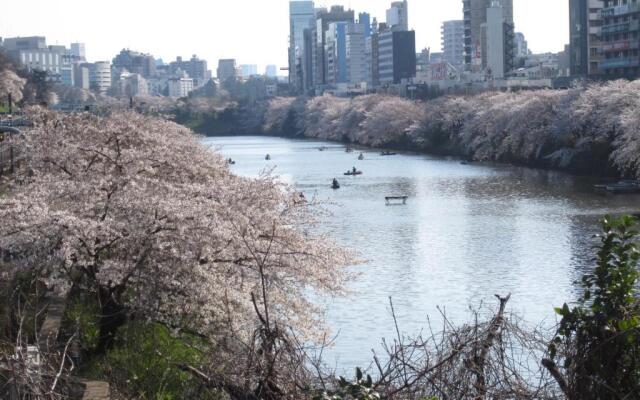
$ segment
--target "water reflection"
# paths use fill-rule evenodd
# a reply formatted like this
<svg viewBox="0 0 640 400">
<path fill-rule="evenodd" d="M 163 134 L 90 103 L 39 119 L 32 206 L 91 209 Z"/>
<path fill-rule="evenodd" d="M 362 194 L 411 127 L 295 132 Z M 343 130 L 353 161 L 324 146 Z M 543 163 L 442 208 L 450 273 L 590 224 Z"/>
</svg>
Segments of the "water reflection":
<svg viewBox="0 0 640 400">
<path fill-rule="evenodd" d="M 444 306 L 452 321 L 466 321 L 469 307 L 483 301 L 493 305 L 493 295 L 512 293 L 511 307 L 531 322 L 554 321 L 553 307 L 575 298 L 576 288 L 572 283 L 591 267 L 593 236 L 598 230 L 598 218 L 607 213 L 637 212 L 638 196 L 599 196 L 592 191 L 593 179 L 572 177 L 561 173 L 495 165 L 461 165 L 458 161 L 420 155 L 381 156 L 376 152 L 358 149 L 352 153 L 346 153 L 343 146 L 319 142 L 257 137 L 231 137 L 204 140 L 207 145 L 221 146 L 222 154 L 237 161 L 232 168 L 238 175 L 255 176 L 266 168 L 272 168 L 286 181 L 293 184 L 309 198 L 315 196 L 329 201 L 332 214 L 322 226 L 341 244 L 355 249 L 370 262 L 353 268 L 362 275 L 348 286 L 357 293 L 348 299 L 328 299 L 328 323 L 339 336 L 330 356 L 342 368 L 350 370 L 356 365 L 367 366 L 371 358 L 370 348 L 379 348 L 380 337 L 395 337 L 388 298 L 392 296 L 402 330 L 415 335 L 424 327 L 428 316 L 439 316 L 437 306 Z M 386 206 L 384 197 L 409 195 L 407 206 Z M 357 178 L 342 175 L 354 166 L 365 173 Z M 334 176 L 343 187 L 335 192 L 329 187 Z M 361 150 L 365 153 L 365 161 L 356 160 Z M 317 149 L 323 145 L 329 148 L 321 152 Z M 268 152 L 273 160 L 263 160 Z"/>
</svg>

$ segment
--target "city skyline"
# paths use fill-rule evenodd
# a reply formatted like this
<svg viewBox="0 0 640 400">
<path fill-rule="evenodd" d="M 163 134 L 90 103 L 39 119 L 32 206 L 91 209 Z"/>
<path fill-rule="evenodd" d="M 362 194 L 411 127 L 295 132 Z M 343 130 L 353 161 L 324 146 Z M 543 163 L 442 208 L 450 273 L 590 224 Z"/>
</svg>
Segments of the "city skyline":
<svg viewBox="0 0 640 400">
<path fill-rule="evenodd" d="M 86 43 L 87 58 L 91 60 L 110 60 L 123 48 L 147 52 L 170 63 L 177 56 L 188 58 L 195 54 L 213 63 L 222 58 L 235 58 L 239 64 L 257 64 L 261 73 L 269 63 L 282 67 L 288 64 L 287 47 L 289 30 L 288 17 L 288 0 L 271 0 L 267 2 L 240 0 L 225 4 L 224 12 L 220 13 L 213 7 L 204 7 L 193 0 L 186 0 L 180 4 L 190 18 L 175 19 L 175 9 L 156 8 L 150 13 L 151 2 L 143 1 L 132 4 L 119 0 L 112 1 L 112 7 L 101 11 L 101 19 L 91 18 L 92 9 L 83 10 L 83 2 L 76 0 L 49 2 L 41 0 L 22 0 L 0 15 L 0 37 L 44 35 L 50 44 Z M 516 31 L 524 33 L 533 52 L 559 52 L 569 40 L 568 15 L 568 1 L 540 0 L 534 3 L 526 0 L 514 0 L 514 8 Z M 440 29 L 442 22 L 462 18 L 462 0 L 447 0 L 447 4 L 434 6 L 432 1 L 409 0 L 409 27 L 416 30 L 416 51 L 429 46 L 432 51 L 440 51 Z M 347 0 L 341 1 L 318 1 L 315 6 L 327 6 L 341 4 L 358 12 L 368 12 L 380 22 L 385 21 L 385 12 L 391 0 Z M 256 36 L 236 31 L 239 19 L 247 27 L 246 32 L 255 32 Z M 163 24 L 164 20 L 172 22 L 169 29 Z M 146 15 L 147 19 L 141 20 L 138 15 Z M 228 39 L 217 42 L 216 37 Z M 199 8 L 202 12 L 188 12 Z M 140 21 L 153 21 L 141 25 Z M 27 14 L 30 18 L 18 18 Z M 236 13 L 238 18 L 229 18 Z M 540 24 L 541 19 L 548 23 Z M 70 21 L 63 24 L 59 21 Z"/>
</svg>

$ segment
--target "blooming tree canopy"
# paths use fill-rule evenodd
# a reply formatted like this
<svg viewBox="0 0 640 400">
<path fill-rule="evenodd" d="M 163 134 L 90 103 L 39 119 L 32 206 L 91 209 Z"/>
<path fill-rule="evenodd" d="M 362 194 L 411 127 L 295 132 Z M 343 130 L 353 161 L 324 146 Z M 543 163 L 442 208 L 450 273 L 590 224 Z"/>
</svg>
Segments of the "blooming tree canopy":
<svg viewBox="0 0 640 400">
<path fill-rule="evenodd" d="M 313 293 L 340 294 L 345 275 L 344 267 L 352 262 L 352 257 L 324 237 L 312 235 L 307 228 L 314 219 L 308 205 L 295 202 L 290 189 L 267 174 L 253 180 L 231 174 L 222 158 L 203 146 L 190 131 L 173 123 L 131 112 L 119 112 L 105 118 L 84 113 L 64 114 L 32 110 L 30 115 L 35 125 L 24 134 L 24 150 L 29 156 L 33 177 L 0 202 L 0 247 L 16 255 L 22 268 L 40 268 L 50 287 L 73 286 L 105 295 L 145 317 L 175 326 L 187 326 L 204 334 L 216 334 L 222 329 L 248 333 L 253 327 L 255 315 L 251 298 L 254 293 L 261 307 L 267 302 L 273 319 L 301 331 L 317 331 L 318 310 L 307 297 Z"/>
</svg>

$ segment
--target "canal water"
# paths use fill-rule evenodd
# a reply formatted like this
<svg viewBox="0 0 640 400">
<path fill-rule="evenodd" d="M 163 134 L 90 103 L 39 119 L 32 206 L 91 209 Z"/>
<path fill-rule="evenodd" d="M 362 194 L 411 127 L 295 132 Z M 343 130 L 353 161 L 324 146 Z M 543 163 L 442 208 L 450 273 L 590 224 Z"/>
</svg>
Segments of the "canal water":
<svg viewBox="0 0 640 400">
<path fill-rule="evenodd" d="M 325 355 L 325 361 L 343 371 L 371 364 L 373 349 L 379 350 L 382 338 L 393 339 L 396 335 L 389 304 L 391 296 L 402 334 L 417 335 L 426 327 L 428 320 L 441 324 L 440 312 L 444 311 L 451 321 L 461 323 L 471 319 L 470 307 L 497 305 L 493 294 L 512 294 L 510 309 L 532 324 L 552 325 L 556 320 L 553 308 L 576 298 L 577 288 L 574 282 L 592 266 L 594 236 L 598 231 L 598 220 L 605 214 L 634 213 L 640 209 L 639 196 L 611 196 L 594 193 L 594 179 L 574 177 L 561 173 L 515 167 L 478 164 L 462 165 L 459 160 L 409 154 L 384 157 L 374 150 L 358 149 L 348 154 L 343 145 L 316 141 L 302 141 L 268 137 L 218 137 L 203 139 L 203 143 L 237 162 L 231 168 L 237 174 L 251 177 L 271 168 L 283 180 L 293 185 L 308 198 L 315 197 L 326 201 L 331 214 L 322 225 L 339 244 L 355 249 L 367 262 L 352 269 L 360 275 L 347 285 L 353 292 L 352 296 L 327 300 L 327 323 L 336 337 L 334 346 Z M 385 205 L 385 196 L 408 196 L 407 205 Z M 365 174 L 348 178 L 342 174 L 354 166 Z M 331 190 L 332 178 L 339 179 L 341 190 Z M 357 159 L 360 152 L 366 157 L 361 161 Z M 271 161 L 264 160 L 266 153 L 271 155 Z"/>
</svg>

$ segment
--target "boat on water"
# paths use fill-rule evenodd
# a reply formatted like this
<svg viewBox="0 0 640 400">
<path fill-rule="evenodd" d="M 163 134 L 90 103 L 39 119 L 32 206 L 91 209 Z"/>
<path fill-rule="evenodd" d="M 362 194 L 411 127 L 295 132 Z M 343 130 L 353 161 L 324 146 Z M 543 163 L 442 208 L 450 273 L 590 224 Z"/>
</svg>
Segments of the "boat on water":
<svg viewBox="0 0 640 400">
<path fill-rule="evenodd" d="M 230 165 L 234 165 L 237 163 L 232 159 L 230 157 L 227 161 L 228 164 Z"/>
<path fill-rule="evenodd" d="M 317 149 L 320 151 L 324 151 L 328 150 L 328 147 L 324 146 L 322 146 Z"/>
<path fill-rule="evenodd" d="M 361 152 L 358 158 L 358 160 L 359 160 L 361 161 L 365 159 L 363 152 L 362 154 Z"/>
<path fill-rule="evenodd" d="M 382 153 L 381 151 L 381 156 L 394 156 L 398 154 L 393 152 L 387 151 L 383 151 Z"/>
<path fill-rule="evenodd" d="M 633 194 L 640 193 L 640 181 L 625 180 L 616 183 L 600 185 L 595 185 L 596 190 L 605 191 L 609 193 L 616 194 Z"/>
<path fill-rule="evenodd" d="M 353 151 L 353 149 L 349 147 L 348 146 L 345 150 L 346 153 L 352 153 Z"/>
<path fill-rule="evenodd" d="M 339 189 L 340 189 L 340 185 L 337 179 L 334 178 L 332 184 L 332 189 L 336 190 Z"/>
<path fill-rule="evenodd" d="M 356 176 L 364 174 L 362 173 L 364 172 L 357 170 L 354 166 L 353 169 L 344 173 L 345 176 Z"/>
<path fill-rule="evenodd" d="M 265 160 L 269 161 L 270 159 L 271 161 L 271 157 L 268 153 L 265 157 Z"/>
</svg>

